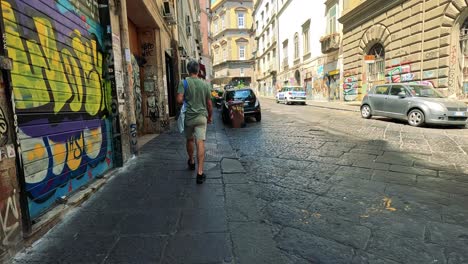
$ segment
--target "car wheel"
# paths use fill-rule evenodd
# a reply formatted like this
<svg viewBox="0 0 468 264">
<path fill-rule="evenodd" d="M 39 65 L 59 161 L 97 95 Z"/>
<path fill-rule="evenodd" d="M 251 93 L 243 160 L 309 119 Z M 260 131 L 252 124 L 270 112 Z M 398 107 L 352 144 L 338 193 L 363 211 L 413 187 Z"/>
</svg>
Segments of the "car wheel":
<svg viewBox="0 0 468 264">
<path fill-rule="evenodd" d="M 418 109 L 413 109 L 415 110 L 410 111 L 408 115 L 408 124 L 415 127 L 419 127 L 425 124 L 425 117 L 423 112 L 422 111 Z"/>
<path fill-rule="evenodd" d="M 361 114 L 362 118 L 369 119 L 373 116 L 372 115 L 371 109 L 369 105 L 363 105 L 361 108 Z"/>
<path fill-rule="evenodd" d="M 306 105 L 306 102 L 303 102 L 302 105 Z"/>
<path fill-rule="evenodd" d="M 261 117 L 262 119 L 261 113 L 260 113 L 256 115 L 255 118 L 257 122 L 261 122 Z"/>
</svg>

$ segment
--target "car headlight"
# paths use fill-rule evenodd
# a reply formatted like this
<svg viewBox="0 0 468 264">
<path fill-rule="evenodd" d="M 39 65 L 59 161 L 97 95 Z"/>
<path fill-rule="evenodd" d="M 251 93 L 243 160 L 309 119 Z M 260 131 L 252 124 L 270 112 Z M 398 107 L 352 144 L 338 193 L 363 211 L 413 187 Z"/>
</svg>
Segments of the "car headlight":
<svg viewBox="0 0 468 264">
<path fill-rule="evenodd" d="M 448 111 L 446 107 L 443 105 L 438 103 L 432 102 L 426 102 L 427 105 L 431 111 L 436 112 L 444 112 Z"/>
</svg>

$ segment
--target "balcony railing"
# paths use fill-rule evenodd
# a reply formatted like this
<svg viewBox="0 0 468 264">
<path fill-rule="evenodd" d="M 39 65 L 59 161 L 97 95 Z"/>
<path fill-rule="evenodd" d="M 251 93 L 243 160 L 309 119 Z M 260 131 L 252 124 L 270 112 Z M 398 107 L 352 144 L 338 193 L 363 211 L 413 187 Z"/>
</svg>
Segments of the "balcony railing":
<svg viewBox="0 0 468 264">
<path fill-rule="evenodd" d="M 340 47 L 340 43 L 341 37 L 339 33 L 334 33 L 322 37 L 320 40 L 322 53 L 326 54 L 327 53 L 338 50 Z"/>
</svg>

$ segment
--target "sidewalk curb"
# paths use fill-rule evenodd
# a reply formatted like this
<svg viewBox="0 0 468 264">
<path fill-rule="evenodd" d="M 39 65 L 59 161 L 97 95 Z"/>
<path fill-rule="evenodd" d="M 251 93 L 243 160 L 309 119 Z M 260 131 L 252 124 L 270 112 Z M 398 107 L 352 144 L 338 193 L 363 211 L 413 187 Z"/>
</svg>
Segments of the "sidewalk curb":
<svg viewBox="0 0 468 264">
<path fill-rule="evenodd" d="M 330 109 L 339 111 L 356 112 L 360 112 L 360 110 L 358 109 L 355 110 L 342 108 L 330 106 L 324 106 L 312 104 L 307 103 L 306 106 L 319 108 L 326 109 Z M 266 97 L 262 97 L 261 95 L 261 98 L 273 101 L 275 101 L 275 99 L 274 98 Z M 351 105 L 349 106 L 353 106 L 355 105 Z M 356 107 L 358 107 L 357 104 Z"/>
</svg>

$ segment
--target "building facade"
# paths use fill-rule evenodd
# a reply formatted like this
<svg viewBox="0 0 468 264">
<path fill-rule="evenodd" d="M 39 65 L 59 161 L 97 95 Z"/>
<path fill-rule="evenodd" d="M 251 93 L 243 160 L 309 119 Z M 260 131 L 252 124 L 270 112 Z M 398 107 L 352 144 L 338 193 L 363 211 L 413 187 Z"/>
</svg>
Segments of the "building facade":
<svg viewBox="0 0 468 264">
<path fill-rule="evenodd" d="M 467 2 L 456 0 L 433 1 L 403 0 L 355 1 L 344 1 L 344 7 L 343 14 L 339 20 L 343 26 L 344 85 L 345 100 L 360 100 L 365 93 L 374 85 L 388 83 L 419 83 L 431 85 L 447 96 L 466 100 L 468 92 L 467 50 L 468 16 Z"/>
<path fill-rule="evenodd" d="M 323 59 L 324 63 L 324 81 L 327 88 L 328 88 L 326 98 L 327 96 L 330 101 L 339 100 L 343 97 L 342 88 L 342 75 L 343 71 L 342 64 L 342 26 L 338 21 L 339 15 L 343 6 L 343 0 L 329 0 L 325 2 L 325 13 L 326 25 L 325 34 L 320 39 L 322 53 L 325 55 Z"/>
<path fill-rule="evenodd" d="M 320 100 L 328 100 L 328 89 L 324 80 L 324 59 L 322 58 L 321 45 L 318 40 L 323 36 L 326 23 L 324 17 L 325 9 L 324 2 L 304 0 L 277 0 L 278 41 L 277 46 L 279 53 L 279 72 L 277 78 L 276 90 L 285 85 L 300 86 L 306 88 L 309 99 Z M 307 12 L 302 11 L 307 9 Z"/>
<path fill-rule="evenodd" d="M 255 71 L 255 82 L 253 85 L 262 96 L 273 96 L 276 90 L 277 76 L 279 68 L 278 39 L 278 24 L 276 15 L 277 13 L 277 0 L 259 0 L 255 2 L 253 14 L 254 18 L 255 41 L 254 45 L 253 54 L 255 61 L 254 67 Z"/>
<path fill-rule="evenodd" d="M 201 63 L 204 67 L 204 77 L 206 81 L 211 82 L 213 78 L 213 64 L 211 50 L 211 30 L 210 32 L 211 26 L 211 0 L 199 0 L 200 6 L 200 24 L 201 44 L 200 42 L 201 48 Z"/>
<path fill-rule="evenodd" d="M 213 57 L 213 62 L 214 78 L 212 83 L 217 86 L 233 85 L 234 86 L 248 86 L 251 84 L 253 72 L 252 43 L 251 33 L 252 25 L 252 16 L 253 0 L 242 1 L 226 0 L 217 0 L 211 5 L 212 17 L 211 34 L 213 39 L 211 46 Z"/>
</svg>

